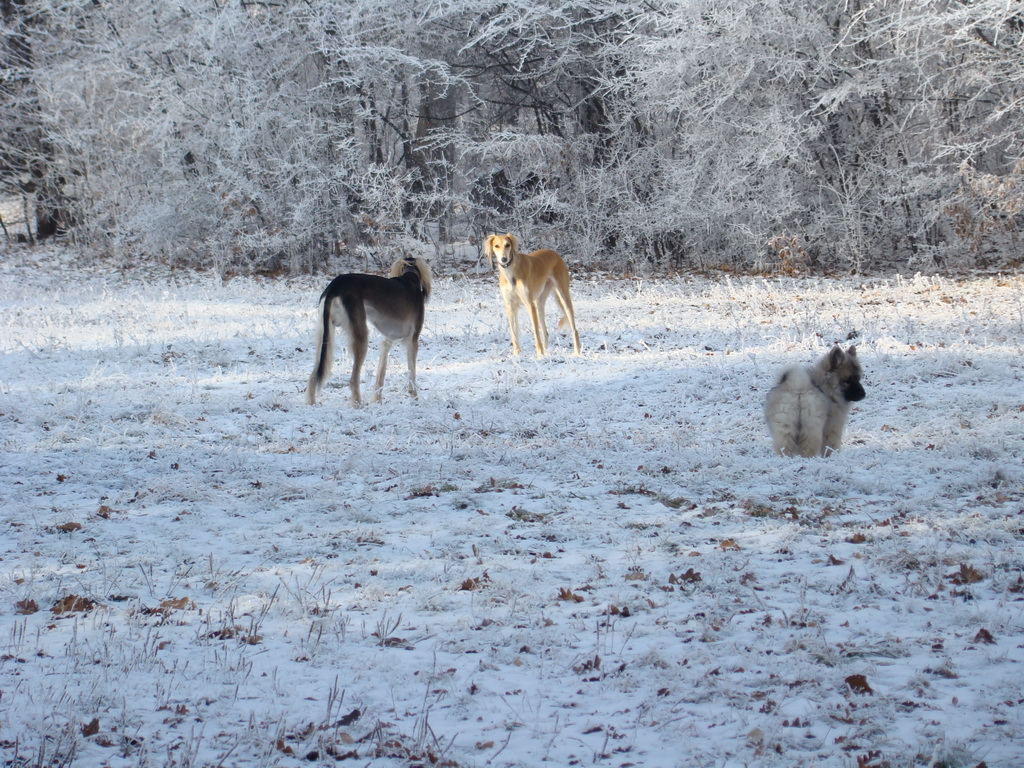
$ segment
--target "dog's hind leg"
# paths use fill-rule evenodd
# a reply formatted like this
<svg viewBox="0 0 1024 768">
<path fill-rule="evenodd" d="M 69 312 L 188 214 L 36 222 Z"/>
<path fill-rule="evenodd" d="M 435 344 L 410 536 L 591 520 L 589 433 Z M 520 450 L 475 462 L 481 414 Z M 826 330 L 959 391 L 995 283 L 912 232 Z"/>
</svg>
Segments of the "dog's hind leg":
<svg viewBox="0 0 1024 768">
<path fill-rule="evenodd" d="M 360 381 L 361 375 L 361 369 L 367 353 L 367 343 L 365 337 L 361 341 L 353 339 L 350 345 L 350 350 L 353 357 L 353 368 L 349 383 L 352 404 L 357 407 L 361 405 Z"/>
<path fill-rule="evenodd" d="M 806 431 L 800 433 L 797 437 L 797 441 L 795 445 L 795 454 L 805 458 L 811 458 L 824 455 L 820 436 L 810 431 Z"/>
<path fill-rule="evenodd" d="M 775 454 L 782 456 L 804 456 L 804 439 L 801 414 L 801 395 L 782 385 L 795 374 L 787 373 L 782 376 L 780 384 L 769 393 L 765 407 L 766 420 L 772 437 Z"/>
<path fill-rule="evenodd" d="M 537 294 L 528 293 L 526 304 L 534 337 L 537 356 L 542 357 L 546 355 L 548 338 L 544 315 L 544 307 L 550 287 L 544 283 Z"/>
<path fill-rule="evenodd" d="M 418 396 L 416 381 L 416 368 L 418 349 L 418 335 L 414 335 L 409 337 L 404 341 L 406 352 L 408 371 L 408 383 L 407 390 L 411 397 L 417 400 Z"/>
<path fill-rule="evenodd" d="M 816 390 L 799 395 L 799 428 L 796 438 L 797 450 L 800 456 L 808 458 L 826 455 L 824 427 L 829 411 L 829 401 L 823 394 Z"/>
<path fill-rule="evenodd" d="M 360 300 L 353 300 L 344 303 L 350 351 L 353 358 L 353 368 L 349 383 L 352 404 L 358 407 L 361 403 L 360 385 L 361 371 L 367 353 L 368 339 L 368 330 L 365 309 Z"/>
<path fill-rule="evenodd" d="M 771 393 L 769 397 L 769 407 L 767 411 L 767 422 L 772 439 L 775 453 L 780 456 L 793 456 L 798 455 L 798 448 L 796 444 L 795 436 L 799 426 L 789 409 L 783 407 L 780 403 L 781 396 L 777 393 Z"/>
<path fill-rule="evenodd" d="M 543 317 L 536 301 L 531 301 L 527 304 L 534 336 L 536 352 L 538 357 L 543 357 L 546 353 L 546 332 L 543 325 Z"/>
<path fill-rule="evenodd" d="M 572 336 L 573 346 L 575 354 L 580 354 L 580 340 L 575 321 L 574 309 L 569 291 L 568 282 L 568 273 L 563 276 L 558 276 L 554 287 L 556 296 L 563 314 L 563 316 L 559 323 L 559 329 L 568 323 Z"/>
<path fill-rule="evenodd" d="M 381 402 L 382 398 L 382 391 L 385 378 L 389 353 L 394 343 L 392 339 L 384 338 L 381 343 L 380 356 L 376 373 L 374 398 L 374 402 Z"/>
<path fill-rule="evenodd" d="M 542 342 L 543 352 L 539 354 L 547 354 L 549 347 L 549 334 L 546 322 L 546 305 L 547 299 L 551 291 L 551 283 L 547 282 L 536 299 L 538 322 Z"/>
</svg>

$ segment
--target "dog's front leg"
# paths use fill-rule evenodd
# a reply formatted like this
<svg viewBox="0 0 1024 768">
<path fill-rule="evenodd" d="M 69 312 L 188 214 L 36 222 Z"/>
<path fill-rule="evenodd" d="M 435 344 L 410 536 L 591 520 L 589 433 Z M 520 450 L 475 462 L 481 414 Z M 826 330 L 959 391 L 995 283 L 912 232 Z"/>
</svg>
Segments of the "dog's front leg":
<svg viewBox="0 0 1024 768">
<path fill-rule="evenodd" d="M 518 312 L 519 314 L 519 302 L 514 294 L 506 294 L 505 299 L 505 304 L 506 312 L 510 327 L 510 332 L 513 350 L 513 354 L 517 356 L 521 354 Z"/>
<path fill-rule="evenodd" d="M 846 412 L 841 406 L 834 406 L 826 422 L 820 452 L 821 456 L 828 456 L 839 451 L 842 440 L 842 435 L 846 419 Z"/>
<path fill-rule="evenodd" d="M 374 402 L 381 402 L 382 398 L 382 392 L 386 371 L 388 356 L 393 345 L 394 341 L 385 337 L 381 343 L 380 357 L 377 368 L 375 384 Z"/>
</svg>

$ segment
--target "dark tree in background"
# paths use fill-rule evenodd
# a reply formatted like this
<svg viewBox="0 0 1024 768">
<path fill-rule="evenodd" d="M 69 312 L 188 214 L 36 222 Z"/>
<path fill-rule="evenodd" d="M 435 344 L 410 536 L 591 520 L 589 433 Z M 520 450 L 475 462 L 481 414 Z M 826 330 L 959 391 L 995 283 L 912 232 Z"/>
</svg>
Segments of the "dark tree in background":
<svg viewBox="0 0 1024 768">
<path fill-rule="evenodd" d="M 64 180 L 57 169 L 56 154 L 59 150 L 53 142 L 47 124 L 48 118 L 33 79 L 33 73 L 37 67 L 32 44 L 32 28 L 37 20 L 26 0 L 0 0 L 0 16 L 3 22 L 3 35 L 0 41 L 0 104 L 6 114 L 0 146 L 0 177 L 4 194 L 21 203 L 26 219 L 34 223 L 16 235 L 21 239 L 42 239 L 68 231 L 74 222 L 72 201 L 64 192 Z"/>
</svg>

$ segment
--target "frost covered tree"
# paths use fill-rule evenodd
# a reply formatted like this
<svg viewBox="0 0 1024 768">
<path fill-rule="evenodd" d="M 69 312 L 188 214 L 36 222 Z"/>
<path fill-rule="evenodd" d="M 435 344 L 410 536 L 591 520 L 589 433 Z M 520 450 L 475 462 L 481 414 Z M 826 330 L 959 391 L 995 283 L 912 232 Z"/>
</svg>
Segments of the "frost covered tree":
<svg viewBox="0 0 1024 768">
<path fill-rule="evenodd" d="M 942 200 L 943 207 L 933 215 L 944 218 L 955 229 L 956 242 L 968 245 L 974 264 L 1003 263 L 1008 256 L 1019 263 L 1019 240 L 1024 202 L 1024 31 L 1024 7 L 998 0 L 979 0 L 975 2 L 951 2 L 944 5 L 945 14 L 923 15 L 916 20 L 920 35 L 945 41 L 949 53 L 944 76 L 928 79 L 923 95 L 940 106 L 945 141 L 936 154 L 957 164 L 956 188 Z"/>
<path fill-rule="evenodd" d="M 316 226 L 345 162 L 326 164 L 330 142 L 323 125 L 334 120 L 310 95 L 321 81 L 316 62 L 296 35 L 298 28 L 257 5 L 194 3 L 177 5 L 147 4 L 37 3 L 38 28 L 31 39 L 37 59 L 48 62 L 31 72 L 41 102 L 49 141 L 61 151 L 53 162 L 76 204 L 81 236 L 127 251 L 225 264 L 240 256 L 272 263 L 324 248 L 325 227 Z"/>
<path fill-rule="evenodd" d="M 389 260 L 397 250 L 432 248 L 441 255 L 458 242 L 476 244 L 487 231 L 515 230 L 527 244 L 552 245 L 577 260 L 634 268 L 641 266 L 810 266 L 850 268 L 989 263 L 1008 259 L 1021 226 L 1022 20 L 1016 4 L 995 0 L 656 0 L 641 4 L 607 0 L 452 0 L 182 1 L 117 3 L 52 0 L 0 0 L 3 21 L 0 84 L 0 190 L 34 201 L 39 232 L 58 231 L 131 258 L 163 258 L 230 268 L 315 269 L 329 259 L 366 265 Z"/>
</svg>

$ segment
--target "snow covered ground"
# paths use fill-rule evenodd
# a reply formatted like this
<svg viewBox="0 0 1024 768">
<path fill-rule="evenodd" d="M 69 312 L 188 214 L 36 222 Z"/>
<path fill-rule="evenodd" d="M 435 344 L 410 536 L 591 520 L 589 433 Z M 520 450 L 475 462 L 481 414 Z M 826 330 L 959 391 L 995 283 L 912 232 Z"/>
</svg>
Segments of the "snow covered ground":
<svg viewBox="0 0 1024 768">
<path fill-rule="evenodd" d="M 301 393 L 311 369 L 315 299 L 330 277 L 278 280 L 112 268 L 57 251 L 11 250 L 0 255 L 0 755 L 5 765 L 132 766 L 742 766 L 1018 766 L 1024 764 L 1024 278 L 741 278 L 625 279 L 577 275 L 573 286 L 584 353 L 574 358 L 566 335 L 553 333 L 550 359 L 512 358 L 495 278 L 482 270 L 437 279 L 420 353 L 420 401 L 405 396 L 403 356 L 394 353 L 383 402 L 354 411 L 347 402 L 345 354 L 317 407 L 304 406 Z M 762 401 L 782 365 L 815 360 L 834 341 L 858 343 L 868 397 L 853 408 L 843 452 L 825 461 L 774 457 L 761 415 Z"/>
</svg>

